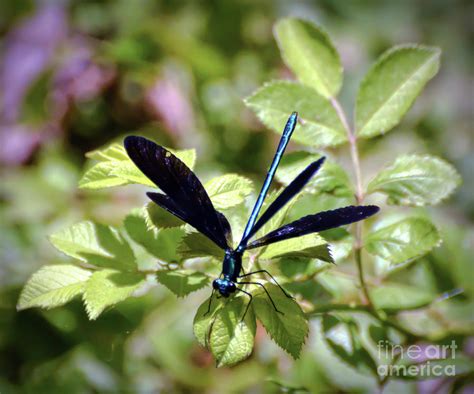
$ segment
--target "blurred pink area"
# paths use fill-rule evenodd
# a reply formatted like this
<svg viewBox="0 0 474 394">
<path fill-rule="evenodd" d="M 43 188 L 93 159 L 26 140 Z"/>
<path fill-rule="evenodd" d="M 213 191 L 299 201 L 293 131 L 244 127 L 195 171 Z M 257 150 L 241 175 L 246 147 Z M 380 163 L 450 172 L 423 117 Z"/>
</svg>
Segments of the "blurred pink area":
<svg viewBox="0 0 474 394">
<path fill-rule="evenodd" d="M 72 102 L 91 99 L 103 90 L 112 80 L 115 74 L 113 69 L 96 64 L 93 60 L 93 47 L 85 38 L 77 34 L 71 35 L 64 8 L 60 3 L 44 2 L 37 9 L 36 13 L 24 20 L 5 39 L 5 52 L 0 71 L 1 106 L 0 111 L 0 162 L 9 165 L 18 165 L 27 161 L 39 144 L 62 132 L 62 121 Z M 28 91 L 37 80 L 48 70 L 52 70 L 52 76 L 44 102 L 48 118 L 39 124 L 27 124 L 21 119 L 22 107 Z"/>
<path fill-rule="evenodd" d="M 183 87 L 179 79 L 171 75 L 166 75 L 157 79 L 148 91 L 145 98 L 145 102 L 148 109 L 151 114 L 158 119 L 163 120 L 167 129 L 173 134 L 178 137 L 182 137 L 188 133 L 193 128 L 194 120 L 194 115 L 189 96 Z"/>
</svg>

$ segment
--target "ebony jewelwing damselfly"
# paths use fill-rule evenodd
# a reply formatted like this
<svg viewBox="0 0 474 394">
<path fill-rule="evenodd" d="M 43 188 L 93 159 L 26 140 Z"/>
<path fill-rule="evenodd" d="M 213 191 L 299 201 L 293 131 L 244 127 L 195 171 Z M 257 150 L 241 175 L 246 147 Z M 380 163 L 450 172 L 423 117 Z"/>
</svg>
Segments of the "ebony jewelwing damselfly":
<svg viewBox="0 0 474 394">
<path fill-rule="evenodd" d="M 242 257 L 246 250 L 265 246 L 280 241 L 330 229 L 360 221 L 373 215 L 379 211 L 378 206 L 349 206 L 306 216 L 283 226 L 253 241 L 249 242 L 252 237 L 265 224 L 286 204 L 299 193 L 324 162 L 325 156 L 310 164 L 288 185 L 268 207 L 258 220 L 259 213 L 283 154 L 297 123 L 297 113 L 293 112 L 288 119 L 275 155 L 244 231 L 241 241 L 235 249 L 232 246 L 231 226 L 225 216 L 215 209 L 206 191 L 197 177 L 180 159 L 161 146 L 143 137 L 129 136 L 125 138 L 124 145 L 129 157 L 142 172 L 161 189 L 162 193 L 148 192 L 147 196 L 158 205 L 187 223 L 206 236 L 225 252 L 221 275 L 213 281 L 213 289 L 209 302 L 209 312 L 214 292 L 218 291 L 220 295 L 226 298 L 237 291 L 244 293 L 251 298 L 245 310 L 245 315 L 252 301 L 252 295 L 237 285 L 252 285 L 261 286 L 268 296 L 275 310 L 279 312 L 263 283 L 248 281 L 244 279 L 259 273 L 268 275 L 288 297 L 291 297 L 276 281 L 266 269 L 247 273 L 242 272 Z"/>
</svg>

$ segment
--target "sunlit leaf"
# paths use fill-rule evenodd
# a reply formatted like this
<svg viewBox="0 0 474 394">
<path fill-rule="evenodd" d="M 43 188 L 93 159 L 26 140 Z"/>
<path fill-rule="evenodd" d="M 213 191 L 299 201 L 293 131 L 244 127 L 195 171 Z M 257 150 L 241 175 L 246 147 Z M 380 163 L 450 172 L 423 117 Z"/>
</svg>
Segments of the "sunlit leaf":
<svg viewBox="0 0 474 394">
<path fill-rule="evenodd" d="M 86 156 L 91 159 L 99 162 L 87 170 L 79 182 L 79 187 L 86 189 L 96 189 L 131 184 L 140 184 L 152 187 L 156 187 L 135 165 L 129 158 L 122 144 L 114 143 L 104 148 L 90 152 Z M 170 150 L 188 166 L 192 169 L 194 165 L 196 155 L 194 150 L 182 150 L 180 151 Z"/>
<path fill-rule="evenodd" d="M 234 297 L 221 309 L 214 316 L 211 330 L 209 338 L 210 349 L 216 359 L 218 367 L 233 365 L 247 358 L 251 353 L 253 348 L 256 325 L 255 317 L 252 310 L 249 309 L 243 321 L 241 321 L 248 303 L 241 297 Z"/>
<path fill-rule="evenodd" d="M 111 173 L 114 171 L 115 163 L 109 162 L 102 162 L 97 164 L 91 168 L 87 170 L 79 181 L 79 188 L 88 189 L 98 189 L 119 186 L 127 184 L 128 182 L 126 179 L 117 177 Z"/>
<path fill-rule="evenodd" d="M 149 253 L 165 262 L 170 263 L 179 261 L 180 259 L 177 253 L 177 248 L 185 234 L 184 228 L 173 228 L 157 230 L 156 228 L 150 228 L 147 224 L 146 213 L 146 209 L 138 209 L 133 211 L 124 218 L 124 226 L 131 239 L 138 243 Z"/>
<path fill-rule="evenodd" d="M 362 137 L 372 137 L 386 132 L 398 124 L 428 81 L 435 76 L 438 70 L 441 51 L 437 48 L 409 45 L 395 47 L 384 53 L 370 70 L 362 82 L 357 96 L 356 107 L 356 133 Z"/>
<path fill-rule="evenodd" d="M 156 273 L 157 280 L 175 294 L 179 297 L 183 297 L 209 284 L 209 277 L 203 273 L 184 270 L 161 270 Z"/>
<path fill-rule="evenodd" d="M 218 299 L 213 294 L 211 303 L 209 305 L 209 299 L 203 302 L 198 309 L 194 318 L 193 325 L 193 330 L 196 338 L 200 344 L 204 347 L 209 347 L 209 338 L 210 330 L 212 327 L 212 323 L 214 316 L 217 311 L 223 307 L 223 301 Z"/>
<path fill-rule="evenodd" d="M 330 159 L 326 159 L 322 166 L 304 188 L 303 191 L 316 194 L 325 193 L 340 197 L 352 196 L 354 195 L 348 175 L 342 167 Z M 287 154 L 283 157 L 275 177 L 286 186 L 301 173 L 307 166 L 322 156 L 306 152 L 300 151 Z"/>
<path fill-rule="evenodd" d="M 89 279 L 91 272 L 76 266 L 70 265 L 49 265 L 41 268 L 29 279 L 22 291 L 17 306 L 18 310 L 34 307 L 52 308 L 63 305 L 75 297 L 83 292 L 85 282 Z"/>
<path fill-rule="evenodd" d="M 234 174 L 227 174 L 212 179 L 205 184 L 205 188 L 213 204 L 216 209 L 226 209 L 242 203 L 247 196 L 252 192 L 252 182 L 247 178 Z"/>
<path fill-rule="evenodd" d="M 262 323 L 266 330 L 274 341 L 294 358 L 298 358 L 303 344 L 308 333 L 308 323 L 305 316 L 300 307 L 293 299 L 288 297 L 275 285 L 266 283 L 265 286 L 273 300 L 280 313 L 275 310 L 266 293 L 258 286 L 252 293 L 254 297 L 252 305 L 258 320 Z"/>
<path fill-rule="evenodd" d="M 111 175 L 126 182 L 126 184 L 139 184 L 147 186 L 156 188 L 157 186 L 147 177 L 138 169 L 134 163 L 129 160 L 125 161 L 121 161 L 113 162 L 113 170 L 111 171 Z"/>
<path fill-rule="evenodd" d="M 190 232 L 184 236 L 178 248 L 178 253 L 183 259 L 198 257 L 204 257 L 211 256 L 221 260 L 224 255 L 224 251 L 220 248 L 212 241 L 208 238 L 202 234 L 197 232 Z"/>
<path fill-rule="evenodd" d="M 342 83 L 342 68 L 338 54 L 326 32 L 320 27 L 310 22 L 294 18 L 287 18 L 279 21 L 275 27 L 275 35 L 283 58 L 285 62 L 301 82 L 315 89 L 322 95 L 326 97 L 333 97 L 337 95 Z"/>
<path fill-rule="evenodd" d="M 418 286 L 414 286 L 396 283 L 384 283 L 383 285 L 375 287 L 369 291 L 372 299 L 377 308 L 388 310 L 399 310 L 419 308 L 428 305 L 435 297 L 433 294 Z"/>
<path fill-rule="evenodd" d="M 281 241 L 267 246 L 264 251 L 259 257 L 261 259 L 269 259 L 286 257 L 287 258 L 314 258 L 328 262 L 334 262 L 331 255 L 329 246 L 325 240 L 318 234 L 309 234 L 304 236 L 296 238 Z"/>
<path fill-rule="evenodd" d="M 134 273 L 126 273 L 108 269 L 104 269 L 93 273 L 85 285 L 83 295 L 83 299 L 88 316 L 90 320 L 94 320 L 103 312 L 105 308 L 112 306 L 130 297 L 134 291 L 140 287 L 143 283 L 145 278 L 144 274 Z"/>
<path fill-rule="evenodd" d="M 297 126 L 293 135 L 292 140 L 308 146 L 315 147 L 336 146 L 346 141 L 346 132 L 336 112 L 329 101 L 311 88 L 294 82 L 284 81 L 277 81 L 266 84 L 245 100 L 245 104 L 250 107 L 267 127 L 281 134 L 283 130 L 289 115 L 294 111 L 298 112 L 300 122 Z"/>
<path fill-rule="evenodd" d="M 393 264 L 399 264 L 416 258 L 421 256 L 440 244 L 441 238 L 437 229 L 428 219 L 420 217 L 410 217 L 376 230 L 368 235 L 365 240 L 365 246 L 368 252 L 389 261 Z"/>
<path fill-rule="evenodd" d="M 88 221 L 84 221 L 73 225 L 50 236 L 50 242 L 60 251 L 70 256 L 92 265 L 113 268 L 121 270 L 132 270 L 136 268 L 135 256 L 130 246 L 117 229 Z"/>
<path fill-rule="evenodd" d="M 128 160 L 128 156 L 122 144 L 116 143 L 112 143 L 114 144 L 109 145 L 104 148 L 91 151 L 86 153 L 86 157 L 90 159 L 98 161 L 103 162 L 117 161 Z"/>
<path fill-rule="evenodd" d="M 401 205 L 413 205 L 420 206 L 437 204 L 442 200 L 449 196 L 460 183 L 461 179 L 454 167 L 448 163 L 436 157 L 425 155 L 406 155 L 397 158 L 393 164 L 383 170 L 368 184 L 368 193 L 381 192 L 388 196 L 387 201 L 390 204 Z"/>
</svg>

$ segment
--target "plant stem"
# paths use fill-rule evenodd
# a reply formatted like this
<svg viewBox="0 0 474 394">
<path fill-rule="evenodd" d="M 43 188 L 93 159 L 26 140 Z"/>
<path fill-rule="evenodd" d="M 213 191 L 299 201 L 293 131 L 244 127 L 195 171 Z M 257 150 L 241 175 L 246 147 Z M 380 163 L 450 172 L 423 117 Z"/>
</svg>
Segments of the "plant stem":
<svg viewBox="0 0 474 394">
<path fill-rule="evenodd" d="M 331 98 L 331 103 L 342 123 L 346 131 L 348 140 L 350 145 L 350 151 L 353 169 L 355 174 L 356 188 L 356 193 L 355 197 L 358 204 L 361 204 L 364 198 L 364 194 L 362 184 L 362 180 L 359 157 L 357 145 L 357 139 L 355 133 L 351 129 L 344 112 L 340 104 L 337 99 Z"/>
<path fill-rule="evenodd" d="M 369 312 L 367 305 L 363 305 L 341 304 L 325 304 L 323 305 L 317 306 L 311 311 L 306 313 L 307 317 L 315 316 L 326 313 L 335 311 L 344 312 Z"/>
<path fill-rule="evenodd" d="M 362 204 L 364 199 L 364 194 L 359 156 L 357 145 L 357 137 L 355 133 L 351 128 L 348 122 L 344 112 L 340 104 L 336 98 L 331 98 L 331 103 L 342 123 L 346 131 L 348 140 L 350 145 L 350 151 L 353 169 L 355 176 L 356 189 L 355 198 L 358 205 Z M 363 268 L 361 252 L 362 244 L 362 222 L 357 222 L 355 232 L 354 250 L 360 284 L 365 298 L 370 309 L 378 316 L 378 313 L 373 303 L 365 280 Z"/>
</svg>

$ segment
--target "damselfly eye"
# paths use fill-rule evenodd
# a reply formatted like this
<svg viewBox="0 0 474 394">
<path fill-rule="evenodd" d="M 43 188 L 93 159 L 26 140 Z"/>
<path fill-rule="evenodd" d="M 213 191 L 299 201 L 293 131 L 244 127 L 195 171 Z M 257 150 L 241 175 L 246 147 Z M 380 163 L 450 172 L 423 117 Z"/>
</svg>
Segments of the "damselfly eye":
<svg viewBox="0 0 474 394">
<path fill-rule="evenodd" d="M 216 279 L 215 279 L 212 284 L 213 288 L 213 289 L 218 290 L 219 288 L 218 280 Z"/>
</svg>

